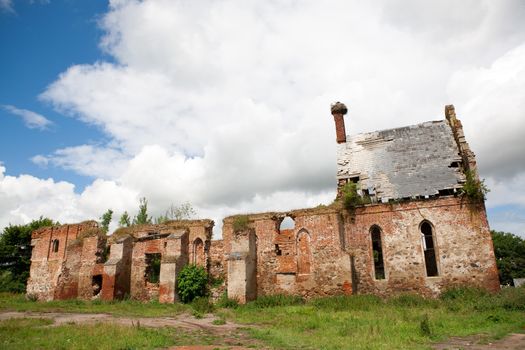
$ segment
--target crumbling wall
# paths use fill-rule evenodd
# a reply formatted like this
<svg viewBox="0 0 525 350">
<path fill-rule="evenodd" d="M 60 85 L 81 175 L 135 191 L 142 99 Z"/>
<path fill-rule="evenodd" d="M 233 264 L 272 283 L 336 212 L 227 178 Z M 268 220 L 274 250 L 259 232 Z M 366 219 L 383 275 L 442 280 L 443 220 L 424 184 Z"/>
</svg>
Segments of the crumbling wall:
<svg viewBox="0 0 525 350">
<path fill-rule="evenodd" d="M 256 275 L 257 295 L 284 294 L 300 295 L 307 298 L 313 297 L 351 293 L 351 273 L 349 255 L 345 252 L 344 237 L 341 233 L 340 217 L 337 210 L 329 208 L 319 208 L 317 209 L 301 210 L 284 213 L 271 213 L 248 215 L 249 225 L 254 231 L 256 239 Z M 229 255 L 228 264 L 238 261 L 238 254 L 233 256 L 235 241 L 243 237 L 238 235 L 233 229 L 234 217 L 224 219 L 223 234 L 225 253 Z M 295 221 L 295 229 L 279 230 L 279 225 L 284 216 L 291 216 Z M 232 280 L 232 270 L 228 266 L 228 293 Z"/>
<path fill-rule="evenodd" d="M 351 212 L 337 206 L 280 213 L 270 213 L 249 215 L 249 228 L 255 234 L 256 274 L 257 296 L 283 293 L 303 296 L 307 298 L 343 294 L 370 293 L 384 296 L 404 292 L 412 292 L 434 297 L 449 287 L 461 285 L 477 286 L 492 291 L 499 290 L 499 282 L 490 232 L 483 204 L 473 204 L 460 197 L 449 196 L 387 204 L 373 204 L 359 207 Z M 247 300 L 238 285 L 243 282 L 248 289 L 248 278 L 239 273 L 241 262 L 247 259 L 252 249 L 239 250 L 239 240 L 244 240 L 246 245 L 249 235 L 233 231 L 235 217 L 225 218 L 223 229 L 224 250 L 228 258 L 228 293 L 242 301 Z M 425 250 L 421 226 L 426 221 L 432 228 L 432 243 L 437 269 L 436 276 L 430 275 L 426 267 Z M 380 246 L 382 250 L 382 269 L 376 276 L 374 261 L 380 258 L 373 251 L 371 229 L 374 225 L 380 229 Z M 295 228 L 279 230 L 279 223 L 285 215 L 295 219 Z M 237 287 L 229 287 L 233 280 Z"/>
<path fill-rule="evenodd" d="M 166 254 L 165 248 L 167 243 L 166 243 L 165 238 L 159 239 L 144 239 L 143 241 L 135 241 L 132 254 L 131 277 L 130 279 L 131 283 L 130 294 L 133 299 L 148 301 L 146 300 L 158 300 L 159 287 L 159 283 L 153 283 L 146 280 L 146 270 L 147 266 L 146 261 L 146 254 L 160 254 L 161 256 Z"/>
<path fill-rule="evenodd" d="M 180 221 L 169 221 L 160 225 L 146 225 L 127 228 L 115 232 L 117 237 L 127 234 L 133 237 L 133 246 L 131 254 L 130 293 L 131 297 L 138 300 L 160 300 L 164 302 L 172 302 L 177 299 L 175 287 L 176 277 L 182 267 L 193 259 L 208 270 L 210 265 L 209 256 L 209 250 L 214 221 L 208 220 L 182 220 Z M 159 280 L 155 282 L 147 281 L 147 254 L 160 254 L 160 273 Z M 202 242 L 200 258 L 191 253 L 195 242 Z"/>
<path fill-rule="evenodd" d="M 93 221 L 87 221 L 82 223 L 41 228 L 32 233 L 32 255 L 31 260 L 30 275 L 27 286 L 27 293 L 35 296 L 40 300 L 52 300 L 56 298 L 71 298 L 77 296 L 78 280 L 79 256 L 77 248 L 73 248 L 69 255 L 68 250 L 69 244 L 84 232 L 97 229 L 99 225 Z M 65 263 L 70 255 L 72 260 Z"/>
<path fill-rule="evenodd" d="M 84 238 L 82 243 L 82 257 L 79 272 L 79 289 L 78 298 L 86 300 L 90 300 L 94 298 L 98 298 L 102 289 L 102 282 L 104 271 L 103 259 L 102 254 L 106 245 L 106 238 L 100 235 L 95 235 L 95 236 Z M 99 276 L 100 281 L 93 277 L 95 276 Z"/>
<path fill-rule="evenodd" d="M 210 246 L 210 251 L 209 256 L 210 264 L 209 275 L 214 279 L 225 279 L 226 275 L 225 270 L 227 263 L 224 252 L 224 245 L 223 240 L 212 240 Z"/>
<path fill-rule="evenodd" d="M 256 286 L 257 286 L 256 273 L 257 256 L 256 249 L 256 238 L 254 229 L 248 227 L 241 230 L 235 231 L 231 237 L 230 244 L 230 253 L 228 257 L 228 274 L 229 278 L 227 288 L 228 296 L 237 300 L 242 303 L 256 299 L 257 295 Z"/>
<path fill-rule="evenodd" d="M 114 237 L 111 244 L 109 252 L 109 257 L 103 268 L 103 278 L 101 296 L 102 300 L 107 300 L 122 299 L 130 295 L 131 261 L 133 245 L 133 238 L 129 235 L 124 235 L 120 237 Z"/>
<path fill-rule="evenodd" d="M 461 198 L 452 196 L 440 198 L 391 204 L 370 205 L 356 209 L 355 215 L 345 215 L 345 229 L 349 246 L 349 252 L 353 258 L 357 275 L 357 293 L 371 293 L 381 295 L 389 295 L 401 292 L 416 292 L 423 295 L 434 296 L 448 288 L 459 285 L 477 286 L 492 291 L 499 291 L 499 283 L 491 237 L 484 206 L 480 204 L 473 209 L 472 205 L 468 205 Z M 434 233 L 434 240 L 438 270 L 438 276 L 428 277 L 425 267 L 424 251 L 420 226 L 425 221 L 432 225 Z M 374 265 L 370 230 L 373 225 L 380 227 L 382 243 L 385 279 L 374 278 Z"/>
<path fill-rule="evenodd" d="M 178 229 L 177 231 L 169 235 L 166 239 L 165 253 L 162 257 L 160 270 L 159 289 L 159 301 L 162 303 L 172 303 L 179 300 L 179 297 L 176 288 L 177 279 L 183 267 L 188 264 L 188 246 L 189 238 L 188 229 Z"/>
</svg>

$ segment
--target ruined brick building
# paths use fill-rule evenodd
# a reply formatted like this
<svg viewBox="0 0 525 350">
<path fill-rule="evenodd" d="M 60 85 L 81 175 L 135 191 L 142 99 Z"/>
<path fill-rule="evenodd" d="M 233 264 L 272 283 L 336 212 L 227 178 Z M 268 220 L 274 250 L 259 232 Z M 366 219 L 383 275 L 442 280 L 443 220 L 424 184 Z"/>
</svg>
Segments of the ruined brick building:
<svg viewBox="0 0 525 350">
<path fill-rule="evenodd" d="M 245 302 L 263 295 L 284 293 L 311 297 L 332 295 L 369 293 L 384 295 L 402 292 L 413 292 L 433 297 L 450 286 L 471 285 L 494 291 L 500 289 L 492 242 L 483 201 L 470 198 L 463 190 L 468 179 L 478 183 L 475 157 L 465 140 L 461 123 L 456 117 L 453 105 L 445 108 L 445 120 L 427 122 L 417 125 L 356 135 L 347 138 L 344 121 L 347 110 L 343 103 L 332 105 L 332 114 L 335 120 L 338 149 L 337 175 L 339 200 L 330 205 L 308 209 L 233 216 L 224 218 L 222 240 L 211 240 L 213 220 L 170 221 L 164 224 L 123 228 L 106 237 L 94 221 L 37 230 L 32 235 L 33 254 L 27 292 L 43 300 L 72 298 L 113 300 L 127 296 L 141 300 L 177 301 L 176 278 L 181 268 L 189 262 L 204 266 L 213 277 L 223 280 L 229 297 Z M 351 206 L 341 204 L 348 195 L 354 195 Z M 290 227 L 281 226 L 284 220 L 291 222 Z"/>
</svg>

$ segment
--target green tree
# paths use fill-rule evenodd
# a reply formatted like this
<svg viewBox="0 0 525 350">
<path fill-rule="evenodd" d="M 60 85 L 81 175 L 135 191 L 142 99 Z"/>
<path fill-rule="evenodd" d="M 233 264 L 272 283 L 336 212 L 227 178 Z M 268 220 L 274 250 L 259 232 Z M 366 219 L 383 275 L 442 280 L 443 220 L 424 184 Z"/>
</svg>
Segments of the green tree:
<svg viewBox="0 0 525 350">
<path fill-rule="evenodd" d="M 171 204 L 169 208 L 166 211 L 164 215 L 161 215 L 154 221 L 158 224 L 160 224 L 170 220 L 182 220 L 189 219 L 193 218 L 196 214 L 196 212 L 193 207 L 188 201 L 178 206 Z"/>
<path fill-rule="evenodd" d="M 131 219 L 127 211 L 125 211 L 121 216 L 119 220 L 119 226 L 122 227 L 127 227 L 131 226 Z"/>
<path fill-rule="evenodd" d="M 155 218 L 155 224 L 162 224 L 169 220 L 167 216 L 165 215 L 160 215 L 159 217 Z"/>
<path fill-rule="evenodd" d="M 196 212 L 192 206 L 189 202 L 187 202 L 177 206 L 171 205 L 166 212 L 165 216 L 171 220 L 179 220 L 190 219 L 196 215 Z"/>
<path fill-rule="evenodd" d="M 500 283 L 505 285 L 506 284 L 513 285 L 513 278 L 525 278 L 525 240 L 516 235 L 510 233 L 494 231 L 491 231 L 494 245 L 496 260 L 499 272 Z"/>
<path fill-rule="evenodd" d="M 29 274 L 31 259 L 31 233 L 40 227 L 51 226 L 59 223 L 55 223 L 50 219 L 41 217 L 28 224 L 24 225 L 10 225 L 4 229 L 0 237 L 0 291 L 24 292 Z"/>
<path fill-rule="evenodd" d="M 133 222 L 134 225 L 148 224 L 152 224 L 152 220 L 150 216 L 148 216 L 147 209 L 147 201 L 145 197 L 144 197 L 140 199 L 139 210 L 138 214 L 134 217 Z"/>
<path fill-rule="evenodd" d="M 102 230 L 106 233 L 109 231 L 109 226 L 112 219 L 113 210 L 109 209 L 100 217 Z"/>
</svg>

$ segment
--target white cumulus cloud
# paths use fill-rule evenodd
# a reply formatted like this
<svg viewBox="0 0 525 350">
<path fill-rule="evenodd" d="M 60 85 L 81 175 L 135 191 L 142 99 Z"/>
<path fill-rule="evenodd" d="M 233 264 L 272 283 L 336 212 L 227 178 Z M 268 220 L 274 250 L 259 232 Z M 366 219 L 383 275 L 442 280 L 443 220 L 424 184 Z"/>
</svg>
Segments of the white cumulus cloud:
<svg viewBox="0 0 525 350">
<path fill-rule="evenodd" d="M 350 134 L 443 119 L 444 104 L 454 103 L 474 151 L 478 156 L 481 171 L 494 188 L 489 197 L 489 207 L 500 205 L 504 188 L 525 194 L 525 163 L 519 141 L 524 129 L 523 114 L 525 22 L 525 7 L 518 1 L 434 1 L 430 2 L 406 1 L 361 2 L 357 1 L 266 1 L 120 1 L 113 1 L 99 23 L 105 33 L 99 46 L 115 60 L 68 67 L 39 97 L 62 113 L 102 129 L 110 141 L 104 144 L 77 145 L 32 158 L 36 164 L 59 166 L 97 179 L 80 194 L 73 194 L 71 216 L 98 215 L 110 206 L 116 211 L 134 210 L 139 197 L 147 196 L 153 212 L 160 213 L 172 203 L 192 202 L 200 214 L 219 220 L 223 215 L 241 212 L 297 208 L 331 202 L 335 195 L 335 132 L 328 105 L 338 99 L 350 106 L 346 124 Z M 521 194 L 504 202 L 509 205 L 524 204 Z M 508 179 L 517 179 L 511 186 L 505 183 Z"/>
<path fill-rule="evenodd" d="M 49 128 L 52 124 L 52 122 L 40 114 L 26 109 L 21 109 L 11 105 L 2 105 L 3 108 L 12 114 L 22 118 L 23 121 L 26 126 L 31 129 L 36 129 L 45 130 Z"/>
</svg>

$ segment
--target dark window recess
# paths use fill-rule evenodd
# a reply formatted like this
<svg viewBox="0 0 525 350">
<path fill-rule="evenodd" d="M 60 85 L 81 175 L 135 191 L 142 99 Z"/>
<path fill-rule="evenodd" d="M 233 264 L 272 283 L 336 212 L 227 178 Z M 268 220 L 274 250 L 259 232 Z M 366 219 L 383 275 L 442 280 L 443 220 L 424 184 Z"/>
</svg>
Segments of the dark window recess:
<svg viewBox="0 0 525 350">
<path fill-rule="evenodd" d="M 440 196 L 447 196 L 452 195 L 454 194 L 454 190 L 452 189 L 443 189 L 438 191 Z"/>
<path fill-rule="evenodd" d="M 438 273 L 436 257 L 434 244 L 434 240 L 432 226 L 427 222 L 423 222 L 421 225 L 421 230 L 423 246 L 425 259 L 425 263 L 427 276 L 431 277 L 434 276 L 438 276 Z"/>
<path fill-rule="evenodd" d="M 153 283 L 159 283 L 160 277 L 161 255 L 160 253 L 154 253 L 152 254 L 145 254 L 146 269 L 145 270 L 145 278 L 146 282 Z"/>
<path fill-rule="evenodd" d="M 379 227 L 373 226 L 371 230 L 372 246 L 373 259 L 374 263 L 374 268 L 375 278 L 379 280 L 380 279 L 385 279 L 385 272 L 383 259 L 383 255 L 381 241 L 381 231 Z"/>
<path fill-rule="evenodd" d="M 110 245 L 108 245 L 106 246 L 98 251 L 97 251 L 96 255 L 97 255 L 96 263 L 103 263 L 107 262 L 108 259 L 110 254 Z"/>
<path fill-rule="evenodd" d="M 102 288 L 102 275 L 96 275 L 92 276 L 92 290 L 93 296 L 97 296 L 100 292 Z"/>
<path fill-rule="evenodd" d="M 55 239 L 54 241 L 53 239 L 52 246 L 52 252 L 58 252 L 59 246 L 59 240 Z"/>
<path fill-rule="evenodd" d="M 275 251 L 276 255 L 281 256 L 282 254 L 282 253 L 281 249 L 280 249 L 278 244 L 275 244 Z"/>
</svg>

